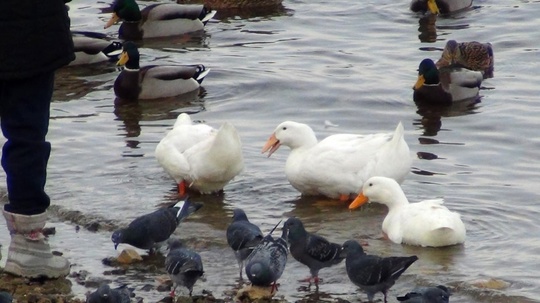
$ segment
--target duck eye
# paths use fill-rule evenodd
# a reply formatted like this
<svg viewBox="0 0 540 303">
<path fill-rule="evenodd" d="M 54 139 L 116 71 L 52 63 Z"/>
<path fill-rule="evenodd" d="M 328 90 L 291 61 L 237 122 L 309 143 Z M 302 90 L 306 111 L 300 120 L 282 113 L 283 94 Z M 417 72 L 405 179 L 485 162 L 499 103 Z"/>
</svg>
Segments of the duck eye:
<svg viewBox="0 0 540 303">
<path fill-rule="evenodd" d="M 370 188 L 372 185 L 373 187 L 373 183 L 369 183 Z"/>
<path fill-rule="evenodd" d="M 282 130 L 287 130 L 287 127 L 283 127 Z"/>
</svg>

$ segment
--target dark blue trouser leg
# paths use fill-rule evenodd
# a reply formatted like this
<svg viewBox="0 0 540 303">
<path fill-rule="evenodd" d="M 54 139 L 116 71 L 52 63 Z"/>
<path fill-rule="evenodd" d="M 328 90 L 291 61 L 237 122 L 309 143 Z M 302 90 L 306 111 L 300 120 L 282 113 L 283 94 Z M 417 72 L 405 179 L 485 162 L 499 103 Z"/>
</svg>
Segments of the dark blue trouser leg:
<svg viewBox="0 0 540 303">
<path fill-rule="evenodd" d="M 22 79 L 0 80 L 0 123 L 3 134 L 8 141 L 3 145 L 1 163 L 6 173 L 9 203 L 5 205 L 5 211 L 26 215 L 42 214 L 50 204 L 50 200 L 44 189 L 46 181 L 46 170 L 51 148 L 50 143 L 45 140 L 49 125 L 50 105 L 54 84 L 54 72 L 38 75 L 34 77 Z"/>
</svg>

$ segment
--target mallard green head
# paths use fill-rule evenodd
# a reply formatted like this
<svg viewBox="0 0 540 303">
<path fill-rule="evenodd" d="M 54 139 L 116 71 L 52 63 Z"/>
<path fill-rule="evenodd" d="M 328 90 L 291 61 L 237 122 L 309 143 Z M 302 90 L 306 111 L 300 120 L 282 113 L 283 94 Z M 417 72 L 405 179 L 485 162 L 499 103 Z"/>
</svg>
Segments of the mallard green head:
<svg viewBox="0 0 540 303">
<path fill-rule="evenodd" d="M 433 60 L 427 58 L 422 60 L 419 66 L 418 71 L 418 79 L 415 85 L 414 84 L 414 89 L 418 89 L 425 84 L 430 85 L 434 85 L 440 82 L 439 76 L 439 72 Z"/>
<path fill-rule="evenodd" d="M 107 28 L 114 24 L 120 20 L 123 20 L 129 22 L 139 22 L 142 18 L 141 12 L 135 0 L 116 0 L 113 5 L 113 13 L 111 19 L 107 23 L 104 28 Z"/>
<path fill-rule="evenodd" d="M 129 69 L 139 69 L 139 53 L 138 48 L 136 44 L 130 41 L 123 43 L 123 50 L 117 63 L 117 65 L 124 65 Z"/>
</svg>

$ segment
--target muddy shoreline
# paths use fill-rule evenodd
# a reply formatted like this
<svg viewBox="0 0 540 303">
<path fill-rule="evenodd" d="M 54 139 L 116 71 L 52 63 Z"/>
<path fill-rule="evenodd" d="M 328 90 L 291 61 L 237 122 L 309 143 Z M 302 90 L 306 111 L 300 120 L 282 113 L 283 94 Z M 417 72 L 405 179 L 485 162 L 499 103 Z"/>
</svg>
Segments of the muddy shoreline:
<svg viewBox="0 0 540 303">
<path fill-rule="evenodd" d="M 68 277 L 56 279 L 32 279 L 17 277 L 5 272 L 0 267 L 0 291 L 5 291 L 13 295 L 13 302 L 26 303 L 78 303 L 85 302 L 86 295 L 98 288 L 101 283 L 108 283 L 112 286 L 122 284 L 121 279 L 128 269 L 143 272 L 156 267 L 164 261 L 162 255 L 158 254 L 154 256 L 142 255 L 143 261 L 130 264 L 119 264 L 114 257 L 107 257 L 100 261 L 109 269 L 103 273 L 104 277 L 97 278 L 90 273 L 83 270 L 79 271 L 72 270 Z M 144 293 L 149 291 L 162 293 L 162 299 L 156 302 L 174 303 L 191 302 L 209 303 L 214 302 L 269 302 L 276 303 L 287 301 L 276 299 L 251 299 L 245 296 L 239 299 L 235 297 L 239 289 L 231 290 L 231 293 L 221 294 L 221 298 L 216 298 L 211 290 L 203 290 L 201 295 L 187 296 L 178 296 L 174 299 L 168 295 L 170 291 L 170 281 L 165 281 L 156 285 L 149 285 L 140 289 L 133 289 L 133 295 L 131 302 L 141 303 L 150 301 L 144 298 Z M 100 217 L 84 215 L 78 211 L 68 210 L 52 205 L 48 211 L 52 220 L 44 232 L 49 237 L 56 237 L 55 221 L 69 222 L 75 230 L 84 229 L 92 233 L 112 231 L 120 227 L 114 222 Z M 84 293 L 74 293 L 74 283 L 88 290 Z M 139 297 L 138 293 L 143 295 Z"/>
<path fill-rule="evenodd" d="M 69 278 L 63 278 L 47 280 L 43 279 L 30 279 L 13 276 L 0 270 L 0 291 L 5 291 L 13 295 L 13 302 L 24 303 L 83 303 L 86 299 L 81 299 L 79 295 L 72 293 L 72 279 L 77 275 L 72 273 Z M 209 292 L 205 292 L 201 295 L 195 295 L 191 297 L 183 296 L 177 296 L 174 301 L 172 297 L 168 296 L 168 290 L 162 290 L 164 293 L 163 298 L 157 302 L 174 303 L 172 302 L 181 303 L 190 302 L 207 303 L 242 302 L 259 302 L 278 303 L 287 301 L 272 299 L 258 299 L 252 300 L 248 298 L 239 299 L 224 299 L 216 298 Z M 138 296 L 135 289 L 131 302 L 143 303 L 144 299 Z M 89 288 L 88 294 L 93 291 L 97 286 Z M 91 282 L 92 285 L 100 283 Z"/>
</svg>

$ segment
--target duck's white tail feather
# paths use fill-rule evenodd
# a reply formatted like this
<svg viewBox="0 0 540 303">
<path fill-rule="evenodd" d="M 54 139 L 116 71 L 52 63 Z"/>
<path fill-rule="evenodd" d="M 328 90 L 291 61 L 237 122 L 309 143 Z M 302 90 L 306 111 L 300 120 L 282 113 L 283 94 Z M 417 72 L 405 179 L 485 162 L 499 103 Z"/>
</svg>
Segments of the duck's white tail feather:
<svg viewBox="0 0 540 303">
<path fill-rule="evenodd" d="M 403 138 L 404 134 L 404 128 L 402 124 L 402 122 L 399 122 L 395 130 L 391 140 L 391 145 L 398 146 Z"/>
<path fill-rule="evenodd" d="M 209 12 L 201 21 L 202 23 L 206 24 L 206 22 L 207 22 L 213 18 L 217 12 L 216 10 L 213 10 Z"/>
<path fill-rule="evenodd" d="M 198 75 L 197 79 L 196 80 L 200 83 L 207 75 L 210 71 L 210 68 L 209 68 L 207 69 L 206 69 Z"/>
</svg>

